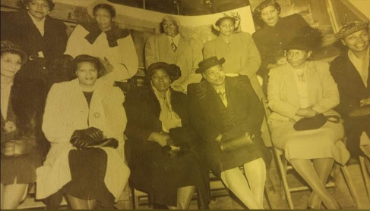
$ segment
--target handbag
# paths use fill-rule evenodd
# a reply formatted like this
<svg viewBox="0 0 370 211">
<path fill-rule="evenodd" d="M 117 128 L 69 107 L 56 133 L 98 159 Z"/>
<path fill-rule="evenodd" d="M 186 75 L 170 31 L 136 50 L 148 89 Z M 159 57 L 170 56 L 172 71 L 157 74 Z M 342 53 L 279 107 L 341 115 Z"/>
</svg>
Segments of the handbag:
<svg viewBox="0 0 370 211">
<path fill-rule="evenodd" d="M 222 141 L 220 145 L 221 151 L 225 153 L 235 151 L 246 147 L 254 144 L 254 135 L 251 135 L 247 133 L 244 134 L 239 136 L 238 137 Z"/>
<path fill-rule="evenodd" d="M 336 115 L 332 115 L 324 116 L 323 114 L 319 114 L 313 117 L 305 118 L 303 118 L 301 119 L 294 124 L 293 127 L 296 131 L 311 130 L 318 129 L 320 128 L 328 121 L 335 123 L 339 123 L 340 121 L 340 116 Z"/>
</svg>

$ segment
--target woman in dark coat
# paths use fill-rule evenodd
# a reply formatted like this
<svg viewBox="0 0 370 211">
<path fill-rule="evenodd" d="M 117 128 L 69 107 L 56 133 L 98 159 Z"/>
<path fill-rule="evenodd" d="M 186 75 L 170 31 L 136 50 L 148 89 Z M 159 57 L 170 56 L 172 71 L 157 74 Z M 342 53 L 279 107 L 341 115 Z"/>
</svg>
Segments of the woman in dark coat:
<svg viewBox="0 0 370 211">
<path fill-rule="evenodd" d="M 206 201 L 206 182 L 204 175 L 209 173 L 201 169 L 199 157 L 193 144 L 194 134 L 189 127 L 186 105 L 187 98 L 185 94 L 174 91 L 170 88 L 170 83 L 178 78 L 181 74 L 180 70 L 176 65 L 172 65 L 162 62 L 158 62 L 149 66 L 148 73 L 150 85 L 131 90 L 128 94 L 124 105 L 126 110 L 128 121 L 125 133 L 128 138 L 125 145 L 126 156 L 131 172 L 130 180 L 135 188 L 148 193 L 151 203 L 168 206 L 170 208 L 187 209 L 196 186 L 197 187 L 202 199 Z"/>
<path fill-rule="evenodd" d="M 261 65 L 257 73 L 263 77 L 264 81 L 263 88 L 266 94 L 267 81 L 268 77 L 268 71 L 273 68 L 277 67 L 286 63 L 286 59 L 284 53 L 283 47 L 290 41 L 301 28 L 308 26 L 307 22 L 303 19 L 300 15 L 296 14 L 284 17 L 280 17 L 281 8 L 279 4 L 274 0 L 264 0 L 254 11 L 254 17 L 255 21 L 261 23 L 261 28 L 252 35 L 261 56 Z"/>
<path fill-rule="evenodd" d="M 40 120 L 42 116 L 43 100 L 39 93 L 41 86 L 37 81 L 31 80 L 26 83 L 20 83 L 13 79 L 21 67 L 27 60 L 27 55 L 18 47 L 8 41 L 1 41 L 1 209 L 16 209 L 27 193 L 28 184 L 34 183 L 36 179 L 36 168 L 41 165 L 41 157 L 37 149 L 36 139 L 41 135 L 37 134 L 35 129 L 40 126 Z"/>
<path fill-rule="evenodd" d="M 22 76 L 29 78 L 40 78 L 45 79 L 47 72 L 45 69 L 45 64 L 48 60 L 64 53 L 68 38 L 65 25 L 62 21 L 51 18 L 48 14 L 54 8 L 54 4 L 52 0 L 23 0 L 24 8 L 17 12 L 2 13 L 1 18 L 1 40 L 8 40 L 18 45 L 29 55 L 30 61 L 24 66 L 22 68 L 18 74 L 18 77 Z"/>
</svg>

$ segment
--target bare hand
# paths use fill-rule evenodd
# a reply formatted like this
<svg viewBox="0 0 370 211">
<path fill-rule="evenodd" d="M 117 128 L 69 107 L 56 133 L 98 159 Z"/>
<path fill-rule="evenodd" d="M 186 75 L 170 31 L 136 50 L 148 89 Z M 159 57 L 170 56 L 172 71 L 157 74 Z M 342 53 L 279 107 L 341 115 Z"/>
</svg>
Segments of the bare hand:
<svg viewBox="0 0 370 211">
<path fill-rule="evenodd" d="M 296 115 L 307 118 L 316 116 L 318 113 L 314 110 L 310 108 L 306 108 L 304 109 L 299 109 L 296 113 Z"/>
<path fill-rule="evenodd" d="M 10 121 L 6 121 L 2 129 L 3 131 L 3 132 L 7 133 L 14 132 L 16 130 L 16 126 L 14 122 Z"/>
<path fill-rule="evenodd" d="M 100 61 L 103 65 L 105 69 L 105 72 L 104 70 L 102 75 L 108 74 L 108 73 L 112 72 L 114 68 L 113 66 L 108 59 L 109 58 L 104 57 L 104 59 L 99 58 Z"/>
<path fill-rule="evenodd" d="M 365 98 L 361 100 L 360 101 L 360 106 L 362 107 L 368 105 L 370 105 L 370 98 Z"/>
<path fill-rule="evenodd" d="M 283 65 L 287 62 L 287 58 L 285 57 L 281 57 L 281 58 L 277 60 L 276 65 L 279 66 Z"/>
<path fill-rule="evenodd" d="M 221 133 L 215 140 L 215 141 L 220 142 L 221 142 L 223 135 Z"/>
<path fill-rule="evenodd" d="M 164 146 L 167 145 L 167 140 L 171 138 L 170 137 L 168 134 L 164 134 L 155 132 L 153 132 L 150 136 L 148 140 L 151 141 L 157 142 L 160 146 Z"/>
<path fill-rule="evenodd" d="M 186 90 L 185 89 L 181 84 L 177 83 L 172 83 L 171 86 L 174 91 L 183 92 L 183 94 Z"/>
</svg>

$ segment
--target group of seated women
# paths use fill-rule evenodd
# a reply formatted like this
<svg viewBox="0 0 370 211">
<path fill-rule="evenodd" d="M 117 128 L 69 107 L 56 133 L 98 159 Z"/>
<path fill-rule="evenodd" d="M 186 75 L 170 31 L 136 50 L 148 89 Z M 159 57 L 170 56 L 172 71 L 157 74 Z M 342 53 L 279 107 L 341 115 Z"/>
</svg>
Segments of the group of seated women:
<svg viewBox="0 0 370 211">
<path fill-rule="evenodd" d="M 324 187 L 334 163 L 345 165 L 349 158 L 349 153 L 342 141 L 344 132 L 340 116 L 334 109 L 340 102 L 338 88 L 330 73 L 328 64 L 311 60 L 310 56 L 320 43 L 321 35 L 317 29 L 310 28 L 299 16 L 279 18 L 280 6 L 273 0 L 263 1 L 255 11 L 257 18 L 264 21 L 264 26 L 252 36 L 243 32 L 237 32 L 237 19 L 228 16 L 220 18 L 214 25 L 220 36 L 206 43 L 203 50 L 203 59 L 193 71 L 203 77 L 202 82 L 190 84 L 185 92 L 175 91 L 170 85 L 182 76 L 182 71 L 177 65 L 159 61 L 148 66 L 146 70 L 146 81 L 143 86 L 129 89 L 126 97 L 117 84 L 134 76 L 138 67 L 138 60 L 132 39 L 128 31 L 120 29 L 114 24 L 115 10 L 110 4 L 99 4 L 93 8 L 94 24 L 77 26 L 67 42 L 63 34 L 53 34 L 49 25 L 61 26 L 58 21 L 47 16 L 48 12 L 55 6 L 52 0 L 26 0 L 24 4 L 26 9 L 19 12 L 14 21 L 37 35 L 33 45 L 24 41 L 33 36 L 22 33 L 18 27 L 8 28 L 15 36 L 2 36 L 1 51 L 1 209 L 15 209 L 26 196 L 29 184 L 36 184 L 36 198 L 45 200 L 49 208 L 57 208 L 64 195 L 72 209 L 113 209 L 129 181 L 132 187 L 148 193 L 150 202 L 160 208 L 187 209 L 196 189 L 203 209 L 207 208 L 210 199 L 209 170 L 214 172 L 248 209 L 263 209 L 263 193 L 266 177 L 266 168 L 272 159 L 270 153 L 264 145 L 261 136 L 263 112 L 260 100 L 264 95 L 255 75 L 259 68 L 268 80 L 267 93 L 271 113 L 269 120 L 274 146 L 284 151 L 287 159 L 313 190 L 308 203 L 309 208 L 320 209 L 322 204 L 328 209 L 340 209 L 340 205 Z M 62 79 L 53 84 L 47 81 L 52 73 L 45 71 L 44 64 L 59 52 L 53 52 L 57 47 L 74 58 Z M 38 146 L 43 137 L 51 144 L 45 157 Z M 296 22 L 296 36 L 284 34 L 281 27 L 293 27 Z M 45 80 L 48 85 L 47 97 L 43 97 Z M 267 38 L 272 33 L 280 34 L 273 39 Z M 244 166 L 244 176 L 238 167 Z M 59 46 L 50 46 L 57 41 Z"/>
</svg>

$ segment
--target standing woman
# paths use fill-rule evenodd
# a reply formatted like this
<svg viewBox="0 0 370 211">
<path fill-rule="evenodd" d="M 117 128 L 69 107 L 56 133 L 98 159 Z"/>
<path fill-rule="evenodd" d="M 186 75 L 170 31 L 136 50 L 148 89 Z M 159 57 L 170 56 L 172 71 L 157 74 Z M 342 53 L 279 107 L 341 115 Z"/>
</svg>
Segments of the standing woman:
<svg viewBox="0 0 370 211">
<path fill-rule="evenodd" d="M 257 48 L 250 34 L 243 32 L 234 32 L 238 27 L 239 18 L 235 17 L 226 16 L 217 20 L 213 27 L 219 32 L 219 37 L 205 43 L 203 51 L 204 59 L 207 59 L 214 56 L 218 58 L 225 58 L 225 62 L 223 65 L 225 73 L 228 76 L 248 75 L 248 76 L 255 91 L 260 99 L 263 95 L 263 93 L 260 85 L 257 79 L 256 73 L 261 63 L 261 59 Z"/>
<path fill-rule="evenodd" d="M 8 41 L 1 41 L 1 202 L 1 209 L 15 209 L 25 197 L 27 192 L 28 186 L 36 181 L 36 168 L 41 165 L 41 157 L 36 147 L 36 138 L 38 138 L 35 128 L 38 126 L 41 115 L 42 101 L 38 92 L 39 83 L 31 80 L 26 83 L 19 83 L 19 81 L 14 81 L 15 76 L 22 66 L 27 60 L 27 54 L 17 46 Z"/>
<path fill-rule="evenodd" d="M 293 15 L 281 18 L 279 15 L 281 11 L 280 5 L 274 0 L 265 0 L 254 10 L 253 14 L 255 21 L 260 23 L 261 27 L 258 31 L 253 34 L 253 38 L 260 53 L 262 62 L 258 72 L 259 75 L 261 75 L 264 81 L 264 85 L 263 87 L 265 94 L 268 80 L 268 70 L 279 66 L 286 63 L 286 59 L 283 47 L 292 39 L 301 28 L 308 26 L 305 20 L 298 14 Z"/>
<path fill-rule="evenodd" d="M 128 29 L 123 30 L 119 28 L 115 23 L 116 12 L 114 7 L 108 4 L 98 4 L 93 8 L 94 22 L 82 25 L 77 25 L 68 40 L 67 48 L 65 53 L 75 57 L 82 54 L 88 54 L 99 58 L 108 72 L 113 72 L 108 76 L 114 81 L 123 81 L 132 77 L 137 73 L 138 67 L 138 59 L 133 41 Z"/>
<path fill-rule="evenodd" d="M 337 201 L 332 197 L 325 187 L 334 162 L 345 165 L 349 158 L 349 154 L 342 141 L 344 134 L 344 130 L 338 113 L 333 110 L 339 103 L 339 93 L 336 84 L 329 71 L 329 66 L 327 63 L 312 61 L 309 59 L 312 52 L 321 42 L 321 33 L 308 27 L 291 40 L 286 47 L 287 51 L 287 63 L 271 70 L 268 88 L 268 94 L 269 106 L 273 112 L 269 117 L 269 122 L 272 133 L 272 139 L 274 146 L 281 150 L 283 150 L 286 158 L 313 190 L 308 202 L 308 208 L 315 209 L 320 209 L 322 202 L 327 209 L 341 209 Z M 317 123 L 324 119 L 322 126 L 318 125 L 317 129 L 309 128 L 305 130 L 300 130 L 298 125 L 306 123 L 299 121 L 311 121 L 303 118 L 312 118 Z M 323 116 L 335 115 L 337 119 L 330 119 L 325 123 L 326 117 Z M 310 125 L 316 125 L 312 121 Z"/>
<path fill-rule="evenodd" d="M 19 45 L 29 55 L 30 61 L 24 66 L 22 68 L 18 75 L 21 76 L 31 78 L 40 78 L 44 80 L 47 75 L 47 72 L 45 68 L 45 62 L 58 55 L 62 55 L 65 50 L 68 38 L 65 25 L 62 21 L 51 18 L 48 14 L 53 10 L 54 4 L 52 0 L 23 0 L 23 4 L 24 8 L 17 12 L 2 13 L 1 18 L 1 40 L 8 40 Z"/>
<path fill-rule="evenodd" d="M 97 207 L 111 209 L 126 185 L 130 172 L 122 157 L 122 153 L 117 149 L 117 145 L 123 147 L 123 135 L 126 125 L 126 115 L 123 107 L 124 95 L 119 88 L 106 83 L 105 76 L 100 77 L 104 67 L 97 58 L 87 55 L 80 55 L 74 59 L 74 71 L 77 78 L 71 81 L 56 83 L 52 86 L 47 98 L 42 127 L 46 137 L 51 143 L 51 147 L 43 166 L 37 169 L 37 188 L 36 199 L 43 199 L 59 192 L 64 193 L 73 209 L 93 209 Z M 91 146 L 91 144 L 107 139 L 114 139 L 115 147 Z M 58 205 L 49 205 L 54 207 Z"/>
</svg>

